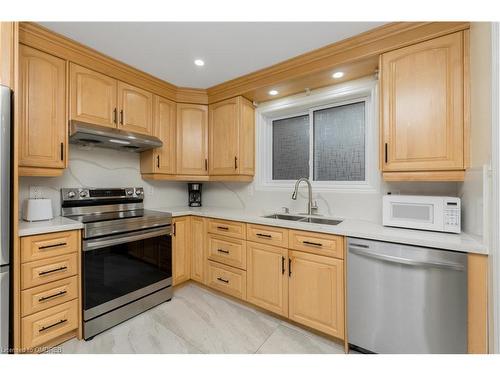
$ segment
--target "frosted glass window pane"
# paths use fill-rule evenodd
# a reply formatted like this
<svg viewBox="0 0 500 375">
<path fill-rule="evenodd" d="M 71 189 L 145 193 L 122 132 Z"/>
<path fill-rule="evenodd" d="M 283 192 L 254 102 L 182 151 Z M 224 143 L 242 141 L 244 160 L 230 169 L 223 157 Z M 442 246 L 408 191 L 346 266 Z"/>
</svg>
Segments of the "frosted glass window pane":
<svg viewBox="0 0 500 375">
<path fill-rule="evenodd" d="M 299 178 L 309 176 L 309 115 L 304 115 L 295 117 L 273 121 L 272 125 L 273 129 L 273 180 L 295 180 Z"/>
<path fill-rule="evenodd" d="M 365 102 L 351 104 L 314 111 L 314 180 L 321 181 L 365 181 Z"/>
</svg>

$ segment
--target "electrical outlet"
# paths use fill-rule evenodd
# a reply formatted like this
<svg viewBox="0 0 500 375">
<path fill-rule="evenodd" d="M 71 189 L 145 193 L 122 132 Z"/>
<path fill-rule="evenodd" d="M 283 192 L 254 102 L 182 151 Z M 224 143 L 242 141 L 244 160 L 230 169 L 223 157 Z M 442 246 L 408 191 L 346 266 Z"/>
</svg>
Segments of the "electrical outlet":
<svg viewBox="0 0 500 375">
<path fill-rule="evenodd" d="M 254 189 L 252 184 L 249 184 L 247 188 L 247 193 L 249 197 L 252 197 L 254 194 Z"/>
<path fill-rule="evenodd" d="M 154 194 L 154 187 L 151 185 L 150 184 L 147 188 L 147 193 L 150 197 L 151 196 Z"/>
<path fill-rule="evenodd" d="M 37 199 L 45 197 L 44 196 L 44 188 L 41 186 L 34 185 L 30 185 L 29 190 L 29 197 L 33 199 Z"/>
</svg>

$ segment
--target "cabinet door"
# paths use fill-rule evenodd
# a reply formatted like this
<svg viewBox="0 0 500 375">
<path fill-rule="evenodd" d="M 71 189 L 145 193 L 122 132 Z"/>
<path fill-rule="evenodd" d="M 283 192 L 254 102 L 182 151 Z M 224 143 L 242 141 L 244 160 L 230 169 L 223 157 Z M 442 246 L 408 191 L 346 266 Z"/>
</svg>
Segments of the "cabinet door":
<svg viewBox="0 0 500 375">
<path fill-rule="evenodd" d="M 61 169 L 65 167 L 67 136 L 66 93 L 66 61 L 26 46 L 20 44 L 19 53 L 20 74 L 19 78 L 20 92 L 19 96 L 20 104 L 19 165 L 26 167 L 56 168 Z"/>
<path fill-rule="evenodd" d="M 239 150 L 238 171 L 239 175 L 255 175 L 255 110 L 253 104 L 248 100 L 241 97 L 239 136 Z"/>
<path fill-rule="evenodd" d="M 70 64 L 70 109 L 71 119 L 107 127 L 117 127 L 117 81 L 110 77 L 85 68 L 75 64 Z"/>
<path fill-rule="evenodd" d="M 209 130 L 210 143 L 209 147 L 210 151 L 210 162 L 209 175 L 234 175 L 238 174 L 239 140 L 239 108 L 237 98 L 233 98 L 209 106 L 209 122 L 210 132 Z"/>
<path fill-rule="evenodd" d="M 119 123 L 118 127 L 123 130 L 150 135 L 152 134 L 152 122 L 153 100 L 153 95 L 149 92 L 128 84 L 122 82 L 118 82 L 118 97 L 119 119 Z"/>
<path fill-rule="evenodd" d="M 171 174 L 175 174 L 176 146 L 175 138 L 176 130 L 176 104 L 171 101 L 155 95 L 153 110 L 154 115 L 153 130 L 153 134 L 163 142 L 163 146 L 156 149 L 146 151 L 141 153 L 141 173 L 150 173 Z"/>
<path fill-rule="evenodd" d="M 191 247 L 192 251 L 191 256 L 191 279 L 203 283 L 204 281 L 206 262 L 205 248 L 206 244 L 206 232 L 205 219 L 200 217 L 191 217 Z"/>
<path fill-rule="evenodd" d="M 343 264 L 342 260 L 294 251 L 289 251 L 290 264 L 289 275 L 289 318 L 297 322 L 339 338 L 344 339 L 344 297 Z"/>
<path fill-rule="evenodd" d="M 288 316 L 288 275 L 287 270 L 288 266 L 287 249 L 266 245 L 251 242 L 247 242 L 247 301 L 252 303 L 265 309 L 284 316 Z"/>
<path fill-rule="evenodd" d="M 173 285 L 177 285 L 190 279 L 190 251 L 190 218 L 188 217 L 173 218 L 173 224 L 174 226 L 172 235 L 173 255 Z"/>
<path fill-rule="evenodd" d="M 464 169 L 464 76 L 463 33 L 459 32 L 389 52 L 381 56 L 381 108 L 383 133 L 382 162 L 383 171 L 423 171 Z"/>
<path fill-rule="evenodd" d="M 208 169 L 207 148 L 208 144 L 208 109 L 206 105 L 181 104 L 177 104 L 177 175 L 208 175 Z"/>
</svg>

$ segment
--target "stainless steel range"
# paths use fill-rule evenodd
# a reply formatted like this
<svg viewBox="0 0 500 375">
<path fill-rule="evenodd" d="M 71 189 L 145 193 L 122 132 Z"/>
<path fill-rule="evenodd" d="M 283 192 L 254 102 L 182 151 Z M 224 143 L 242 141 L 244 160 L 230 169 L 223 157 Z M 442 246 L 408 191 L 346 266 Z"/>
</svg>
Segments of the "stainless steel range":
<svg viewBox="0 0 500 375">
<path fill-rule="evenodd" d="M 83 320 L 84 338 L 88 339 L 105 330 L 146 310 L 171 299 L 172 295 L 172 267 L 171 214 L 144 209 L 143 204 L 144 193 L 142 187 L 103 189 L 71 188 L 61 189 L 62 200 L 62 216 L 81 221 L 84 225 L 82 240 Z"/>
</svg>

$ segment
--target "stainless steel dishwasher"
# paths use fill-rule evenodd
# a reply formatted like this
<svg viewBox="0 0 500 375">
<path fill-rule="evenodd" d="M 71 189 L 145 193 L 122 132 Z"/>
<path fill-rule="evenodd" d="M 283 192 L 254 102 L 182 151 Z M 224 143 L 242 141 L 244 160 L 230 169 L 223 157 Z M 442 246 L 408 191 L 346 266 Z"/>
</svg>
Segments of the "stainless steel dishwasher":
<svg viewBox="0 0 500 375">
<path fill-rule="evenodd" d="M 347 274 L 348 339 L 351 347 L 360 351 L 379 353 L 467 353 L 467 255 L 463 253 L 353 238 L 348 238 Z"/>
</svg>

